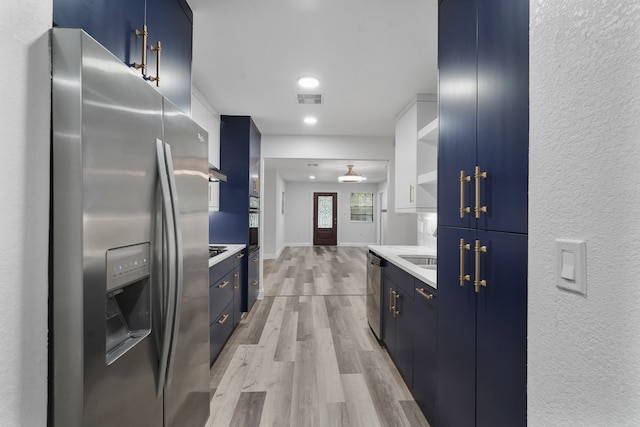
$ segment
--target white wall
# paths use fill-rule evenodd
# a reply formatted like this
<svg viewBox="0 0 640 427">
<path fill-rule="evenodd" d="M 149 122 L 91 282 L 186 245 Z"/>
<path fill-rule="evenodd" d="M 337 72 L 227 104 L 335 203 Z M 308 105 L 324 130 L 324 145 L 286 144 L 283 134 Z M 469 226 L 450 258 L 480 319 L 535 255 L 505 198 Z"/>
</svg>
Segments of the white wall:
<svg viewBox="0 0 640 427">
<path fill-rule="evenodd" d="M 640 426 L 640 57 L 640 3 L 635 0 L 588 0 L 563 2 L 543 0 L 531 0 L 530 97 L 530 175 L 528 358 L 528 426 Z M 587 241 L 587 297 L 571 294 L 555 287 L 554 238 L 579 238 Z"/>
<path fill-rule="evenodd" d="M 393 138 L 358 136 L 310 136 L 274 135 L 263 135 L 261 139 L 261 156 L 265 158 L 332 159 L 389 160 L 393 154 Z"/>
<path fill-rule="evenodd" d="M 417 218 L 415 214 L 396 214 L 394 210 L 394 152 L 393 137 L 347 136 L 302 136 L 280 135 L 263 135 L 261 142 L 263 160 L 267 158 L 296 158 L 382 160 L 389 160 L 387 203 L 388 211 L 386 215 L 387 233 L 388 241 L 385 237 L 385 244 L 406 245 L 417 245 Z M 291 236 L 296 242 L 300 239 L 296 236 Z M 290 235 L 286 235 L 287 243 Z"/>
<path fill-rule="evenodd" d="M 284 248 L 285 232 L 285 215 L 282 209 L 282 195 L 286 190 L 286 185 L 282 178 L 277 171 L 271 170 L 266 170 L 264 174 L 263 197 L 263 204 L 262 211 L 264 223 L 263 228 L 263 242 L 261 243 L 263 259 L 274 259 L 278 257 Z"/>
<path fill-rule="evenodd" d="M 377 184 L 303 183 L 287 182 L 285 194 L 285 240 L 287 246 L 304 245 L 313 245 L 313 192 L 338 192 L 338 215 L 337 219 L 338 231 L 337 241 L 338 245 L 353 246 L 364 246 L 370 244 L 375 244 L 375 222 L 358 222 L 350 220 L 350 196 L 352 192 L 370 192 L 375 194 L 377 190 Z"/>
<path fill-rule="evenodd" d="M 0 207 L 0 283 L 2 294 L 0 301 L 0 365 L 2 369 L 0 381 L 0 426 L 46 426 L 47 394 L 47 335 L 48 255 L 50 116 L 50 64 L 48 31 L 52 21 L 52 0 L 26 0 L 21 2 L 0 2 L 0 57 L 3 61 L 0 67 L 0 82 L 2 98 L 0 104 L 0 192 L 2 199 Z"/>
</svg>

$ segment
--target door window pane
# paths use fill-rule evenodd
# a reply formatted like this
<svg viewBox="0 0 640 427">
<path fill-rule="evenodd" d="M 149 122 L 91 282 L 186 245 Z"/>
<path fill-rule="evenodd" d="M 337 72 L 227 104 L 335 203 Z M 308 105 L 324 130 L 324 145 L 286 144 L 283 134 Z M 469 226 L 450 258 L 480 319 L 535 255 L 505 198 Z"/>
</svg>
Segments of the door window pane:
<svg viewBox="0 0 640 427">
<path fill-rule="evenodd" d="M 318 196 L 318 208 L 317 206 L 318 214 L 318 228 L 322 228 L 324 229 L 328 228 L 332 228 L 333 218 L 333 196 Z"/>
</svg>

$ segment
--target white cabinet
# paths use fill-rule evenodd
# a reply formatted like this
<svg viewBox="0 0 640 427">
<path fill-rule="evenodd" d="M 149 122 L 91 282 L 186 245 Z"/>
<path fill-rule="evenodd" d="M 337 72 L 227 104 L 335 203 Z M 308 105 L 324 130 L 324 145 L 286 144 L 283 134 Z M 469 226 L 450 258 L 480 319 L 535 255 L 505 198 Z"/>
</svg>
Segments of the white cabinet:
<svg viewBox="0 0 640 427">
<path fill-rule="evenodd" d="M 395 134 L 395 211 L 401 213 L 432 212 L 437 211 L 437 196 L 436 192 L 437 180 L 437 100 L 435 95 L 418 95 L 397 115 Z"/>
<path fill-rule="evenodd" d="M 192 119 L 207 131 L 209 136 L 208 142 L 209 148 L 209 162 L 220 169 L 220 118 L 208 105 L 204 97 L 193 87 L 192 92 L 191 111 Z M 210 211 L 219 211 L 219 182 L 209 182 L 209 198 L 208 202 Z"/>
</svg>

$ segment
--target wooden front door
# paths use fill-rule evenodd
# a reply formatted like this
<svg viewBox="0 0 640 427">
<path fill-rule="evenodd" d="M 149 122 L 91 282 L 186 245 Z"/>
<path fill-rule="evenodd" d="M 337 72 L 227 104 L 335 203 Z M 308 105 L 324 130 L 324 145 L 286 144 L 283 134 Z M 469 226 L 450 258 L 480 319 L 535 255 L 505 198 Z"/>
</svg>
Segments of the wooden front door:
<svg viewBox="0 0 640 427">
<path fill-rule="evenodd" d="M 313 245 L 337 245 L 337 193 L 314 193 L 314 222 Z"/>
</svg>

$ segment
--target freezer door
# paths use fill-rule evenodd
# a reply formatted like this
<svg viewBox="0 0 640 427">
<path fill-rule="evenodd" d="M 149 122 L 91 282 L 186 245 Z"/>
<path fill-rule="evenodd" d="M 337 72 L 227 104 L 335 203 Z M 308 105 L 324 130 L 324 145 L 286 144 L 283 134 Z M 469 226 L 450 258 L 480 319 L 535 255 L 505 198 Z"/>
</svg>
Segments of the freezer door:
<svg viewBox="0 0 640 427">
<path fill-rule="evenodd" d="M 183 264 L 182 294 L 178 296 L 177 314 L 167 372 L 167 384 L 165 388 L 165 426 L 180 427 L 199 427 L 204 425 L 209 415 L 209 327 L 208 232 L 208 134 L 187 116 L 165 99 L 164 104 L 164 130 L 163 141 L 170 146 L 179 210 L 177 217 L 182 242 Z"/>
<path fill-rule="evenodd" d="M 53 330 L 51 384 L 50 390 L 53 427 L 91 426 L 96 427 L 124 426 L 157 427 L 163 424 L 163 396 L 156 394 L 158 359 L 156 334 L 149 331 L 152 311 L 150 302 L 160 280 L 153 267 L 162 261 L 154 257 L 155 248 L 162 243 L 155 232 L 157 193 L 156 139 L 162 138 L 162 98 L 156 91 L 90 37 L 78 30 L 55 28 L 52 33 L 53 84 L 52 89 L 53 138 L 52 142 L 53 174 L 52 326 Z M 149 262 L 151 266 L 139 268 L 138 262 Z"/>
</svg>

